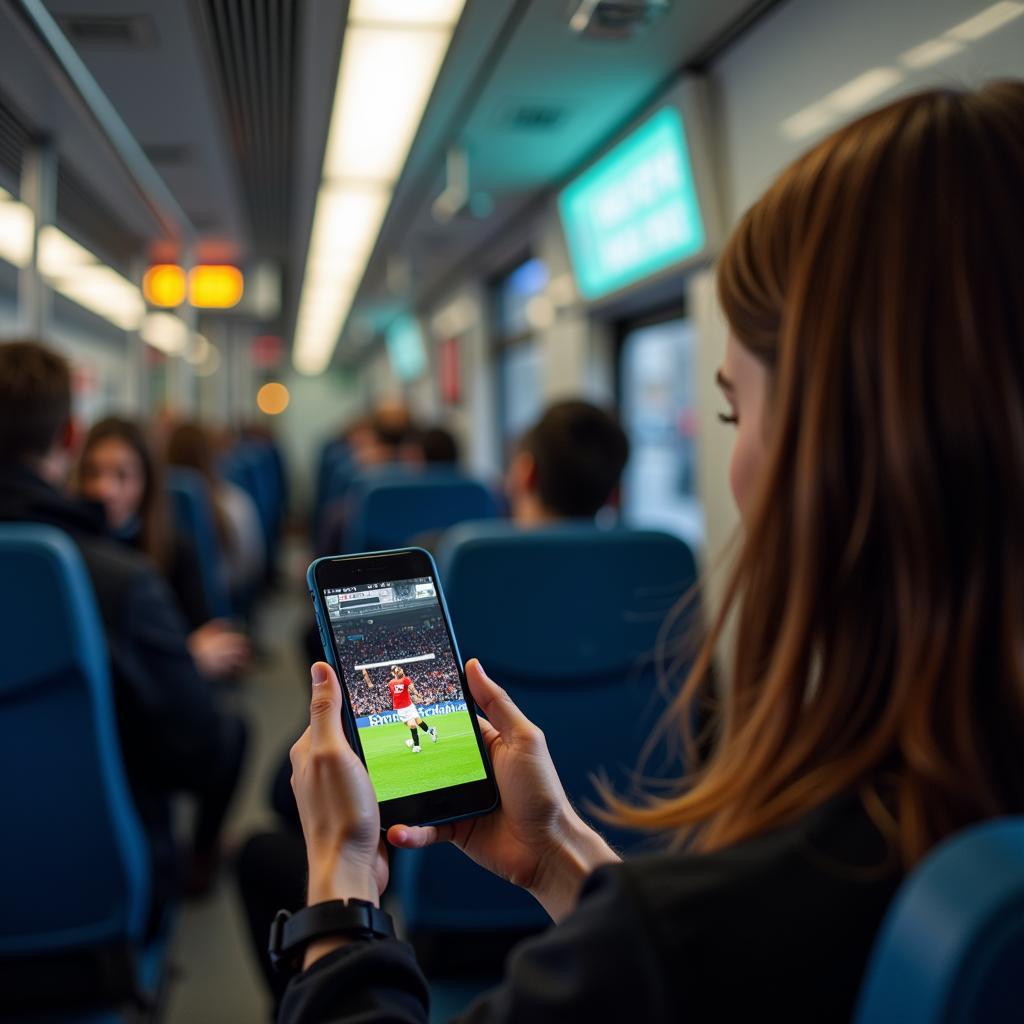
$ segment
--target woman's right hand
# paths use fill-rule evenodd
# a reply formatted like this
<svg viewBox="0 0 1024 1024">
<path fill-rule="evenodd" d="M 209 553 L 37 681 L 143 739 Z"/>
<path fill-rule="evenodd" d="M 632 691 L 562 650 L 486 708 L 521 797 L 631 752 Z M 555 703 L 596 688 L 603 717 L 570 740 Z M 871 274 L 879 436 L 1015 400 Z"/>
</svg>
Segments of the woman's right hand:
<svg viewBox="0 0 1024 1024">
<path fill-rule="evenodd" d="M 489 815 L 445 825 L 421 827 L 395 825 L 388 830 L 388 841 L 397 848 L 418 848 L 450 840 L 478 864 L 505 879 L 530 891 L 557 922 L 574 907 L 583 881 L 598 865 L 619 860 L 603 839 L 580 819 L 568 800 L 547 749 L 543 733 L 524 716 L 505 691 L 486 675 L 478 660 L 472 659 L 465 666 L 471 693 L 488 720 L 479 720 L 501 795 L 501 806 Z"/>
</svg>

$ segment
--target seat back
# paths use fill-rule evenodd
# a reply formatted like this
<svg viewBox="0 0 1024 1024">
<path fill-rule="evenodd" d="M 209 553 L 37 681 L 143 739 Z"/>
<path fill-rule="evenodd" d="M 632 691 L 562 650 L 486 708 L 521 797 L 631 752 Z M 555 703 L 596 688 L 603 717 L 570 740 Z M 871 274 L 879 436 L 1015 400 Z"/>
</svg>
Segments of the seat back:
<svg viewBox="0 0 1024 1024">
<path fill-rule="evenodd" d="M 0 649 L 4 650 L 0 679 L 0 777 L 4 778 L 2 875 L 0 885 L 0 957 L 42 955 L 137 941 L 144 934 L 150 885 L 148 851 L 124 775 L 111 692 L 104 637 L 92 588 L 77 549 L 63 531 L 32 524 L 0 524 Z"/>
<path fill-rule="evenodd" d="M 167 482 L 176 528 L 189 537 L 195 545 L 201 569 L 203 589 L 209 611 L 215 617 L 228 617 L 232 610 L 223 572 L 220 549 L 217 538 L 213 512 L 205 485 L 199 473 L 190 469 L 177 467 L 167 473 Z"/>
<path fill-rule="evenodd" d="M 361 477 L 354 483 L 350 495 L 352 514 L 345 531 L 345 548 L 351 552 L 381 550 L 403 547 L 420 534 L 444 529 L 467 520 L 491 519 L 497 515 L 496 500 L 490 490 L 480 482 L 449 470 L 428 470 L 420 472 L 406 472 L 391 470 Z"/>
<path fill-rule="evenodd" d="M 968 829 L 941 844 L 904 882 L 887 914 L 872 951 L 855 1018 L 858 1024 L 881 1021 L 913 1021 L 917 1024 L 965 1024 L 981 1020 L 993 1024 L 1021 1020 L 1024 1004 L 1024 816 L 991 821 Z"/>
<path fill-rule="evenodd" d="M 693 555 L 682 541 L 662 533 L 623 529 L 602 532 L 590 524 L 573 524 L 527 533 L 498 522 L 459 526 L 446 534 L 438 552 L 439 569 L 462 654 L 479 657 L 489 674 L 507 689 L 524 713 L 542 728 L 566 792 L 583 815 L 598 798 L 593 773 L 603 771 L 620 792 L 630 790 L 642 754 L 666 705 L 656 683 L 656 648 L 659 631 L 672 607 L 697 580 Z M 398 877 L 410 930 L 519 929 L 542 924 L 545 916 L 529 897 L 469 864 L 447 847 L 400 855 Z M 643 766 L 646 777 L 679 777 L 682 756 L 669 745 L 657 744 Z M 616 846 L 638 846 L 637 837 L 594 822 Z"/>
<path fill-rule="evenodd" d="M 223 471 L 226 478 L 247 493 L 256 509 L 264 541 L 265 557 L 268 563 L 272 558 L 280 525 L 281 513 L 281 497 L 278 493 L 278 480 L 269 449 L 243 444 L 236 447 L 224 461 Z"/>
</svg>

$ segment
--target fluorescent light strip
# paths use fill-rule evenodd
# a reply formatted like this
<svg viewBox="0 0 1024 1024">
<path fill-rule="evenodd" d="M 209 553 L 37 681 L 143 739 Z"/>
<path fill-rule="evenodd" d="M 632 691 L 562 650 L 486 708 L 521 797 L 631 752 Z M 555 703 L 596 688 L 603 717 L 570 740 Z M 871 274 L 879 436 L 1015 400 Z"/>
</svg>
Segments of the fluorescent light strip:
<svg viewBox="0 0 1024 1024">
<path fill-rule="evenodd" d="M 848 113 L 865 106 L 903 81 L 904 75 L 893 67 L 878 67 L 867 71 L 827 95 L 823 101 L 826 106 L 842 113 Z"/>
<path fill-rule="evenodd" d="M 944 38 L 935 38 L 919 45 L 903 53 L 900 58 L 901 63 L 910 68 L 917 70 L 931 66 L 956 54 L 963 50 L 963 45 L 952 39 Z"/>
<path fill-rule="evenodd" d="M 425 25 L 452 27 L 457 22 L 466 0 L 352 0 L 349 13 L 349 22 L 368 23 L 383 23 L 408 26 Z"/>
<path fill-rule="evenodd" d="M 188 327 L 182 319 L 174 314 L 165 312 L 153 312 L 145 315 L 140 328 L 140 335 L 146 343 L 168 355 L 179 355 L 184 353 L 189 345 L 190 333 Z"/>
<path fill-rule="evenodd" d="M 820 100 L 785 119 L 780 126 L 783 136 L 793 140 L 799 140 L 819 132 L 831 123 L 836 116 L 850 113 L 866 105 L 904 80 L 904 75 L 893 67 L 878 67 L 864 72 L 833 91 Z"/>
<path fill-rule="evenodd" d="M 815 134 L 831 123 L 836 115 L 847 113 L 860 108 L 899 84 L 905 78 L 898 70 L 888 67 L 880 67 L 865 72 L 819 101 L 786 118 L 780 125 L 782 135 L 793 140 L 799 140 Z M 906 68 L 918 70 L 931 66 L 963 50 L 965 44 L 981 39 L 1024 14 L 1024 3 L 1002 0 L 955 26 L 941 36 L 927 41 L 903 53 L 899 59 Z"/>
<path fill-rule="evenodd" d="M 9 193 L 0 188 L 0 258 L 19 268 L 27 267 L 31 261 L 33 232 L 34 223 L 32 212 L 27 205 L 17 200 Z"/>
<path fill-rule="evenodd" d="M 123 330 L 137 330 L 145 311 L 145 304 L 140 290 L 124 277 L 98 260 L 95 255 L 53 225 L 45 225 L 39 233 L 39 268 L 42 276 L 54 290 Z"/>
<path fill-rule="evenodd" d="M 1024 14 L 1024 3 L 1016 2 L 999 2 L 952 28 L 945 35 L 955 40 L 971 42 L 990 34 L 1009 22 Z"/>
<path fill-rule="evenodd" d="M 398 179 L 405 164 L 465 0 L 352 0 L 335 94 L 320 189 L 310 239 L 296 325 L 293 363 L 298 371 L 312 376 L 323 372 L 329 364 L 375 244 Z"/>
</svg>

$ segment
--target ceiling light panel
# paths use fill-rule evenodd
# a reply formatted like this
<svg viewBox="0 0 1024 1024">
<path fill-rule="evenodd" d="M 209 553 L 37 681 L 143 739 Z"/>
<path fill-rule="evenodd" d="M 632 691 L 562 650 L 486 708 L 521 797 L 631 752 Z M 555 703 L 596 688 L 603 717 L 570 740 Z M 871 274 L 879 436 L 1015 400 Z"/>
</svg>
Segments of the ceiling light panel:
<svg viewBox="0 0 1024 1024">
<path fill-rule="evenodd" d="M 22 203 L 0 188 L 0 259 L 12 264 L 20 269 L 26 267 L 31 263 L 34 223 L 32 212 L 26 204 Z"/>
<path fill-rule="evenodd" d="M 949 30 L 946 35 L 961 41 L 975 41 L 997 30 L 1009 22 L 1024 14 L 1024 3 L 1016 2 L 999 2 L 985 9 L 978 14 Z"/>
<path fill-rule="evenodd" d="M 437 78 L 465 0 L 352 0 L 331 116 L 320 189 L 311 233 L 296 323 L 293 361 L 297 370 L 310 375 L 326 370 L 344 326 Z"/>
<path fill-rule="evenodd" d="M 949 38 L 936 38 L 921 44 L 902 54 L 900 60 L 905 66 L 917 70 L 929 67 L 962 51 L 964 47 L 961 43 Z"/>
<path fill-rule="evenodd" d="M 846 113 L 859 109 L 894 87 L 902 81 L 904 76 L 897 69 L 886 67 L 878 67 L 865 72 L 826 96 L 824 101 L 826 105 L 839 112 Z"/>
<path fill-rule="evenodd" d="M 438 25 L 450 27 L 457 23 L 466 0 L 351 0 L 349 18 L 350 23 L 369 22 L 408 25 Z"/>
<path fill-rule="evenodd" d="M 185 352 L 189 344 L 190 331 L 184 321 L 174 314 L 163 312 L 148 313 L 141 323 L 140 334 L 145 342 L 168 355 L 177 355 Z"/>
<path fill-rule="evenodd" d="M 113 269 L 100 262 L 95 255 L 53 225 L 45 225 L 39 233 L 39 268 L 42 275 L 56 291 L 123 330 L 137 330 L 145 312 L 145 304 L 140 289 Z"/>
<path fill-rule="evenodd" d="M 326 177 L 395 182 L 400 174 L 447 48 L 448 32 L 440 30 L 402 31 L 373 28 L 350 27 L 347 33 L 335 100 L 324 171 Z"/>
</svg>

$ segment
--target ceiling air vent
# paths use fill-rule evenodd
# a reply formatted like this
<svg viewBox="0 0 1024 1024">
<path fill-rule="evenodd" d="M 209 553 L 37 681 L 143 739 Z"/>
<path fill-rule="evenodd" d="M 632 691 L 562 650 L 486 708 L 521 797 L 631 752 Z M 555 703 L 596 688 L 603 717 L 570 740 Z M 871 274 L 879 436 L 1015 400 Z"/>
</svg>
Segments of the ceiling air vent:
<svg viewBox="0 0 1024 1024">
<path fill-rule="evenodd" d="M 518 131 L 539 132 L 550 131 L 562 126 L 568 115 L 566 107 L 550 103 L 526 101 L 512 104 L 504 108 L 500 113 L 499 120 L 504 127 Z"/>
<path fill-rule="evenodd" d="M 152 19 L 147 16 L 121 16 L 69 15 L 59 19 L 60 24 L 71 42 L 76 45 L 127 48 L 153 47 L 156 41 L 156 31 Z"/>
<path fill-rule="evenodd" d="M 573 0 L 570 6 L 569 28 L 580 37 L 607 39 L 628 39 L 654 22 L 669 10 L 671 0 Z"/>
</svg>

